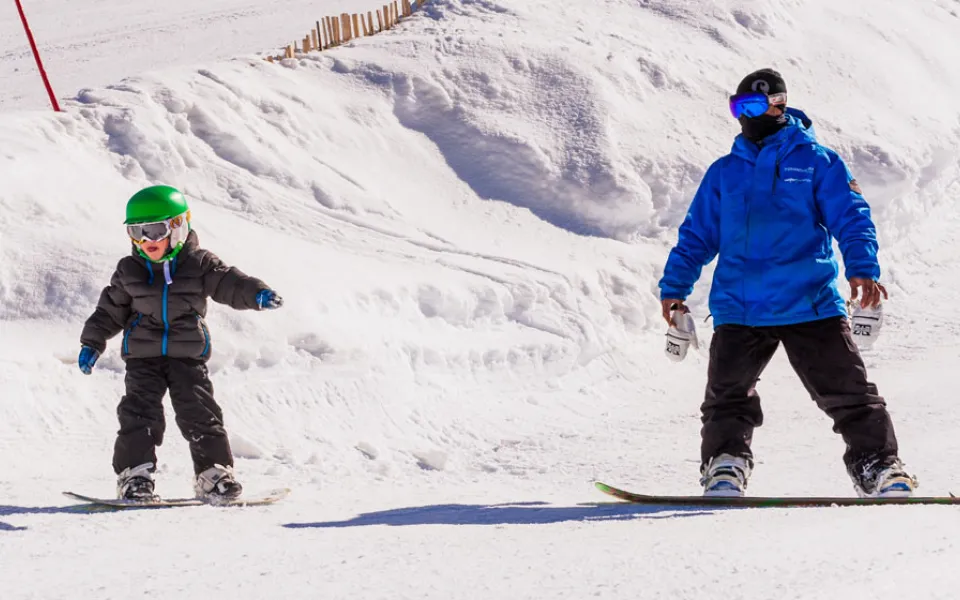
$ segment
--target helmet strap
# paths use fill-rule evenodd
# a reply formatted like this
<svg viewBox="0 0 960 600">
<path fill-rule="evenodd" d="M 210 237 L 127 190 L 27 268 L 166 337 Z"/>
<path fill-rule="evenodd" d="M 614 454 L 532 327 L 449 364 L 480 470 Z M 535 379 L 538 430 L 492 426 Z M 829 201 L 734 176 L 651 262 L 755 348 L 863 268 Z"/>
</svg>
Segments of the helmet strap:
<svg viewBox="0 0 960 600">
<path fill-rule="evenodd" d="M 155 260 L 151 258 L 144 252 L 140 246 L 135 244 L 139 255 L 149 262 L 160 264 L 172 260 L 179 254 L 185 244 L 181 242 L 180 244 L 171 247 L 164 256 L 159 259 Z"/>
</svg>

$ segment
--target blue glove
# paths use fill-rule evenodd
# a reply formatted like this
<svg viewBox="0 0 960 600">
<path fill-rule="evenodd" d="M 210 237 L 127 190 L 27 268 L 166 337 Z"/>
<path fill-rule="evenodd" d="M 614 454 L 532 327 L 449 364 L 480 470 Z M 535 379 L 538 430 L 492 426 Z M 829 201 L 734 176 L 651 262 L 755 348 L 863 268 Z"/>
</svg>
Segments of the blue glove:
<svg viewBox="0 0 960 600">
<path fill-rule="evenodd" d="M 256 300 L 259 309 L 275 309 L 281 307 L 283 304 L 283 300 L 274 290 L 264 289 L 257 293 Z"/>
<path fill-rule="evenodd" d="M 82 372 L 87 375 L 91 374 L 93 368 L 96 363 L 100 353 L 94 349 L 88 346 L 83 346 L 79 354 L 78 361 L 79 367 Z"/>
</svg>

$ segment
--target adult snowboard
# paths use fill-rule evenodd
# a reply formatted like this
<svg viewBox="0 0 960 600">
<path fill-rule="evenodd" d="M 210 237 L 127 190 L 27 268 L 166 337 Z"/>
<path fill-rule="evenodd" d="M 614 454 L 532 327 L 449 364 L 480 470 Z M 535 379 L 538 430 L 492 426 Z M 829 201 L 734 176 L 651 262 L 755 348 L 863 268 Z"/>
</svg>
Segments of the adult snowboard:
<svg viewBox="0 0 960 600">
<path fill-rule="evenodd" d="M 930 504 L 946 505 L 960 504 L 960 498 L 952 496 L 940 497 L 916 497 L 898 498 L 894 497 L 878 498 L 838 497 L 715 497 L 691 496 L 647 495 L 634 493 L 619 489 L 600 482 L 594 482 L 597 489 L 606 494 L 628 502 L 638 504 L 668 506 L 687 506 L 708 507 L 712 506 L 731 507 L 816 507 L 839 506 Z"/>
</svg>

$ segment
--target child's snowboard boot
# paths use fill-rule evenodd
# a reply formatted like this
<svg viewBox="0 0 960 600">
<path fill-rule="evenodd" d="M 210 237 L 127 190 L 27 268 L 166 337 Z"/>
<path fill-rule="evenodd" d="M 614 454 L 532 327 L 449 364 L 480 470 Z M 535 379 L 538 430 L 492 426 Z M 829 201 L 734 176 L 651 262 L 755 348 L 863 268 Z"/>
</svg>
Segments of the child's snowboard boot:
<svg viewBox="0 0 960 600">
<path fill-rule="evenodd" d="M 142 502 L 151 502 L 160 499 L 154 492 L 155 484 L 152 473 L 154 467 L 153 463 L 145 463 L 134 467 L 127 468 L 118 475 L 117 494 L 118 499 Z"/>
<path fill-rule="evenodd" d="M 198 498 L 213 502 L 234 500 L 242 494 L 242 486 L 234 477 L 232 468 L 216 465 L 196 475 L 195 490 Z"/>
</svg>

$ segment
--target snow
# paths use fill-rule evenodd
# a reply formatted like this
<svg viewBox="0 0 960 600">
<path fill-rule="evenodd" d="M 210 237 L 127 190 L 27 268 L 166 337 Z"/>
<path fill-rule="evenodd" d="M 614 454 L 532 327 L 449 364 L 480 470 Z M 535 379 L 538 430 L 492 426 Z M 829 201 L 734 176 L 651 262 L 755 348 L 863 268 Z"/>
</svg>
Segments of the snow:
<svg viewBox="0 0 960 600">
<path fill-rule="evenodd" d="M 201 3 L 185 0 L 168 0 L 146 4 L 121 2 L 114 0 L 85 0 L 81 2 L 67 2 L 60 0 L 21 0 L 55 92 L 70 94 L 83 87 L 109 85 L 126 76 L 171 65 L 196 65 L 243 55 L 275 53 L 282 47 L 301 39 L 321 17 L 357 10 L 357 2 L 349 0 L 288 0 L 276 3 L 234 0 L 206 0 Z M 49 105 L 16 9 L 11 4 L 0 24 L 0 77 L 6 84 L 5 93 L 0 100 L 0 109 L 43 109 Z M 372 9 L 377 3 L 364 3 Z"/>
<path fill-rule="evenodd" d="M 36 0 L 25 5 L 66 112 L 49 113 L 16 18 L 0 23 L 0 76 L 6 87 L 0 118 L 0 575 L 2 598 L 206 598 L 212 594 L 243 598 L 577 598 L 618 593 L 647 598 L 953 598 L 960 517 L 953 507 L 718 510 L 611 505 L 590 486 L 595 479 L 649 493 L 698 493 L 699 406 L 705 379 L 705 348 L 676 365 L 665 358 L 656 282 L 689 200 L 708 164 L 727 150 L 737 130 L 726 111 L 726 94 L 750 70 L 773 63 L 786 75 L 792 103 L 812 115 L 822 140 L 843 154 L 875 209 L 889 300 L 881 341 L 864 357 L 895 419 L 904 457 L 926 496 L 956 491 L 953 457 L 960 455 L 952 374 L 960 354 L 952 308 L 960 298 L 957 276 L 960 178 L 960 71 L 955 70 L 960 4 L 946 0 L 911 3 L 809 0 L 691 2 L 604 0 L 588 5 L 537 0 L 436 0 L 395 31 L 272 66 L 256 57 L 302 35 L 315 15 L 339 12 L 347 3 L 166 2 L 149 9 L 110 0 L 81 3 Z M 290 485 L 292 496 L 269 508 L 79 513 L 59 491 L 112 494 L 111 454 L 124 373 L 116 339 L 88 378 L 76 369 L 79 332 L 118 259 L 130 250 L 121 226 L 124 202 L 139 187 L 163 181 L 187 192 L 202 245 L 274 287 L 287 301 L 278 312 L 242 313 L 211 306 L 212 376 L 236 453 L 238 474 L 249 492 Z M 779 355 L 760 384 L 767 420 L 754 439 L 757 461 L 751 495 L 853 494 L 840 462 L 843 444 Z M 171 497 L 190 494 L 190 457 L 168 411 L 167 441 L 159 450 L 158 492 Z M 691 300 L 704 338 L 709 271 Z"/>
</svg>

